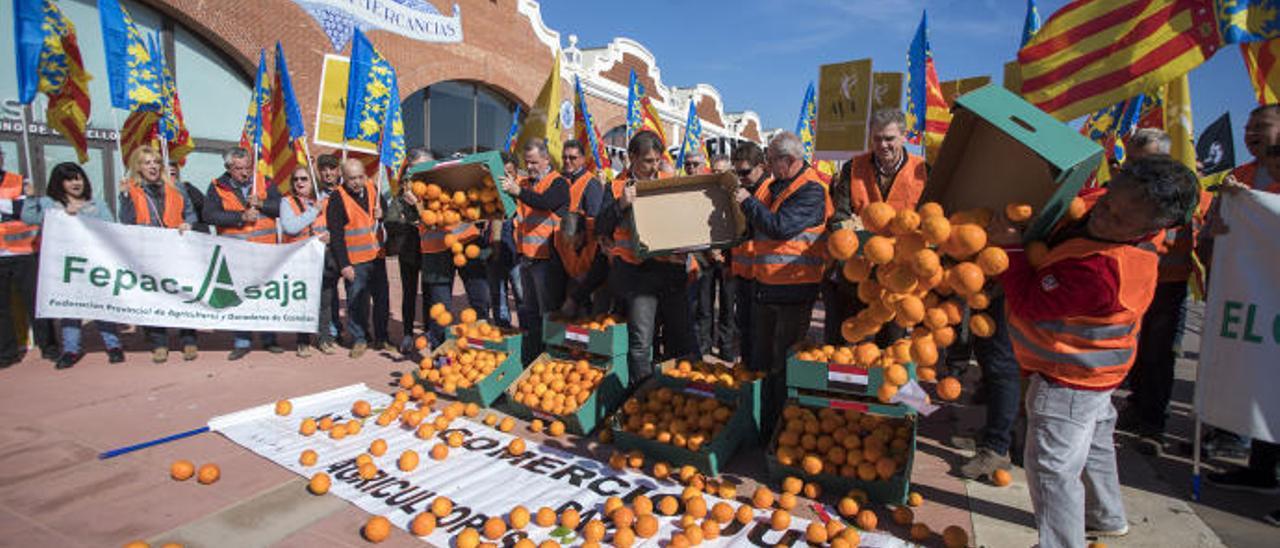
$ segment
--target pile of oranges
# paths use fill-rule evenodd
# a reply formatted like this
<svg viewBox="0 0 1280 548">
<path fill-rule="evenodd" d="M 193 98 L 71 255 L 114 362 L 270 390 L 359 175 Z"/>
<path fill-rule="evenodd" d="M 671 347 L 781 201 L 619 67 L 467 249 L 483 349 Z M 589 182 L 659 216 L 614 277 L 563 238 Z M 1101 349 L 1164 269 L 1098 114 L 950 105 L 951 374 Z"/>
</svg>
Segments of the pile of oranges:
<svg viewBox="0 0 1280 548">
<path fill-rule="evenodd" d="M 618 324 L 622 321 L 610 314 L 606 313 L 582 318 L 568 319 L 553 316 L 553 318 L 566 324 L 593 331 L 601 331 Z"/>
<path fill-rule="evenodd" d="M 605 375 L 605 370 L 594 367 L 586 360 L 581 359 L 576 361 L 557 359 L 547 357 L 536 361 L 530 366 L 528 372 L 517 382 L 512 397 L 515 402 L 545 413 L 558 416 L 574 412 L 588 400 Z"/>
<path fill-rule="evenodd" d="M 661 387 L 628 399 L 623 405 L 620 421 L 623 430 L 641 437 L 697 452 L 712 441 L 732 416 L 736 406 L 712 398 L 678 392 L 667 387 Z"/>
<path fill-rule="evenodd" d="M 472 222 L 485 218 L 491 218 L 501 215 L 502 209 L 497 188 L 491 178 L 486 177 L 481 188 L 449 191 L 436 184 L 417 181 L 412 184 L 412 191 L 419 201 L 419 213 L 421 221 L 430 228 L 452 228 L 464 222 Z"/>
<path fill-rule="evenodd" d="M 876 395 L 881 402 L 888 403 L 898 390 L 910 380 L 907 364 L 914 361 L 917 365 L 917 377 L 923 381 L 936 381 L 937 346 L 950 345 L 950 338 L 944 343 L 937 340 L 914 340 L 906 337 L 883 349 L 870 342 L 837 347 L 833 345 L 806 345 L 798 348 L 795 355 L 800 361 L 830 363 L 844 365 L 854 365 L 865 368 L 882 368 L 884 381 Z M 955 335 L 948 329 L 947 334 Z"/>
<path fill-rule="evenodd" d="M 661 373 L 670 377 L 684 379 L 694 382 L 714 385 L 732 389 L 737 388 L 743 384 L 761 380 L 765 373 L 748 371 L 741 367 L 731 368 L 721 363 L 711 363 L 700 361 L 679 360 L 671 367 L 663 368 Z"/>
<path fill-rule="evenodd" d="M 869 481 L 887 480 L 902 470 L 910 454 L 912 429 L 907 419 L 898 419 L 851 410 L 820 409 L 816 413 L 811 409 L 789 404 L 783 411 L 784 427 L 777 437 L 776 457 L 781 465 L 798 467 L 810 476 L 826 474 Z"/>
<path fill-rule="evenodd" d="M 448 394 L 456 394 L 458 389 L 464 389 L 472 387 L 480 380 L 485 378 L 507 359 L 507 353 L 476 348 L 463 348 L 459 345 L 446 346 L 421 362 L 418 377 L 429 382 Z"/>
<path fill-rule="evenodd" d="M 492 325 L 485 321 L 478 321 L 468 324 L 460 324 L 452 327 L 452 332 L 457 338 L 459 346 L 464 348 L 468 346 L 469 341 L 483 341 L 498 342 L 515 333 L 512 331 L 505 331 L 500 327 Z"/>
</svg>

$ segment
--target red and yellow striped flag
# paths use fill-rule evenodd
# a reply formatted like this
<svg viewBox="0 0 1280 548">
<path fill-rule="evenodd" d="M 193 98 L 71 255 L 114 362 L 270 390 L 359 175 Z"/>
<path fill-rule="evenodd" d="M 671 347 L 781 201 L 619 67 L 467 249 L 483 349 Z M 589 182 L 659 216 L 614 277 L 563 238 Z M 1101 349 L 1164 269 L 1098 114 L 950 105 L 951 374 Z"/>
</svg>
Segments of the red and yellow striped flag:
<svg viewBox="0 0 1280 548">
<path fill-rule="evenodd" d="M 88 89 L 89 74 L 84 69 L 74 24 L 65 17 L 53 2 L 46 1 L 43 5 L 44 20 L 42 26 L 45 32 L 44 47 L 40 53 L 38 90 L 48 95 L 46 115 L 47 124 L 70 142 L 76 151 L 79 163 L 88 162 L 86 129 L 91 107 Z"/>
<path fill-rule="evenodd" d="M 1018 54 L 1024 98 L 1060 120 L 1070 120 L 1157 87 L 1189 71 L 1211 56 L 1221 44 L 1216 13 L 1202 0 L 1073 0 L 1054 14 Z"/>
<path fill-rule="evenodd" d="M 133 153 L 136 149 L 144 145 L 155 146 L 158 133 L 158 124 L 160 117 L 160 113 L 152 110 L 135 110 L 129 114 L 122 127 L 120 137 L 120 144 L 122 152 L 122 160 L 127 168 Z"/>
<path fill-rule="evenodd" d="M 297 167 L 308 165 L 300 141 L 291 138 L 289 126 L 283 109 L 284 101 L 283 92 L 279 82 L 277 72 L 277 80 L 271 89 L 269 113 L 263 116 L 267 125 L 263 135 L 263 145 L 265 152 L 263 174 L 276 183 L 282 193 L 287 191 L 292 174 Z"/>
<path fill-rule="evenodd" d="M 1273 39 L 1261 42 L 1254 42 L 1241 44 L 1241 52 L 1260 106 L 1280 102 L 1280 96 L 1277 92 L 1280 88 L 1280 39 Z"/>
</svg>

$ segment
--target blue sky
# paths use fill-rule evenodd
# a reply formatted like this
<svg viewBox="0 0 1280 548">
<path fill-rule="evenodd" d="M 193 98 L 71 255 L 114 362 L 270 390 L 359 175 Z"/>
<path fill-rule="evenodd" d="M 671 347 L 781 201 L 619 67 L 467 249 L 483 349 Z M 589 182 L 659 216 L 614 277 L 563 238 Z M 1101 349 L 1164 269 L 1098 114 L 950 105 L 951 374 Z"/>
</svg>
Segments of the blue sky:
<svg viewBox="0 0 1280 548">
<path fill-rule="evenodd" d="M 542 16 L 550 27 L 561 32 L 567 45 L 567 34 L 578 34 L 580 48 L 600 47 L 618 35 L 636 39 L 656 55 L 665 85 L 687 86 L 704 81 L 720 89 L 727 111 L 750 109 L 760 114 L 764 127 L 793 129 L 806 85 L 817 78 L 818 65 L 871 57 L 877 71 L 905 71 L 906 52 L 924 7 L 928 9 L 932 50 L 941 81 L 988 74 L 999 84 L 1004 63 L 1015 58 L 1023 26 L 1025 4 L 1023 0 L 743 0 L 714 1 L 650 0 L 627 12 L 624 2 L 572 0 L 543 0 Z M 1190 74 L 1195 130 L 1199 132 L 1226 110 L 1231 112 L 1238 162 L 1248 158 L 1241 141 L 1243 123 L 1255 101 L 1238 48 L 1227 47 Z M 1041 19 L 1046 19 L 1067 0 L 1039 0 Z"/>
</svg>

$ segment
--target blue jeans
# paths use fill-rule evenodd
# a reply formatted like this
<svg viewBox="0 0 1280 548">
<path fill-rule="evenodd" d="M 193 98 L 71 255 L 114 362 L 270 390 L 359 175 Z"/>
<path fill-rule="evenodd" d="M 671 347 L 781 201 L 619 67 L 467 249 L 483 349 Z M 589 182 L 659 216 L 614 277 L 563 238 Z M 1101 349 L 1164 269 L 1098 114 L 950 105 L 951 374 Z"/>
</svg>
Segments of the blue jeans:
<svg viewBox="0 0 1280 548">
<path fill-rule="evenodd" d="M 59 319 L 61 332 L 63 352 L 77 354 L 81 352 L 82 320 L 78 319 Z M 121 348 L 117 324 L 103 321 L 95 321 L 96 325 L 105 347 L 109 350 Z"/>
<path fill-rule="evenodd" d="M 143 327 L 142 329 L 153 350 L 160 348 L 168 348 L 168 329 L 161 327 Z M 196 345 L 196 331 L 192 329 L 179 329 L 179 341 L 181 346 Z"/>
<path fill-rule="evenodd" d="M 546 313 L 560 309 L 564 300 L 565 277 L 562 265 L 553 252 L 551 259 L 529 259 L 521 256 L 521 274 L 524 296 L 518 308 L 520 324 L 525 331 L 522 347 L 523 363 L 532 362 L 543 350 L 542 316 Z"/>
<path fill-rule="evenodd" d="M 451 252 L 422 254 L 421 261 L 423 287 L 428 309 L 436 303 L 443 303 L 448 308 L 452 302 L 453 281 L 455 274 L 462 279 L 469 306 L 477 312 L 478 319 L 487 320 L 490 307 L 490 292 L 487 261 L 473 260 L 460 269 L 454 266 Z M 428 319 L 428 338 L 433 348 L 445 340 L 444 328 L 435 321 Z"/>
<path fill-rule="evenodd" d="M 986 312 L 993 319 L 996 329 L 994 336 L 987 338 L 975 337 L 973 343 L 974 354 L 982 371 L 982 380 L 987 394 L 986 419 L 980 442 L 982 446 L 1002 455 L 1007 454 L 1011 445 L 1014 423 L 1018 415 L 1021 386 L 1020 367 L 1013 353 L 1009 337 L 1004 295 L 1000 294 L 992 297 Z"/>
<path fill-rule="evenodd" d="M 385 259 L 379 259 L 353 266 L 355 275 L 353 281 L 344 281 L 347 298 L 347 311 L 348 327 L 353 343 L 368 343 L 369 326 L 369 308 L 371 300 L 374 314 L 372 329 L 375 343 L 388 341 L 389 301 L 389 291 Z"/>
<path fill-rule="evenodd" d="M 653 373 L 654 345 L 659 319 L 662 323 L 666 338 L 665 342 L 667 354 L 678 358 L 697 352 L 696 342 L 692 339 L 692 324 L 689 312 L 687 276 L 684 265 L 650 260 L 638 265 L 615 259 L 611 274 L 615 292 L 626 304 L 627 324 L 629 338 L 628 349 L 628 365 L 632 384 L 641 382 Z"/>
</svg>

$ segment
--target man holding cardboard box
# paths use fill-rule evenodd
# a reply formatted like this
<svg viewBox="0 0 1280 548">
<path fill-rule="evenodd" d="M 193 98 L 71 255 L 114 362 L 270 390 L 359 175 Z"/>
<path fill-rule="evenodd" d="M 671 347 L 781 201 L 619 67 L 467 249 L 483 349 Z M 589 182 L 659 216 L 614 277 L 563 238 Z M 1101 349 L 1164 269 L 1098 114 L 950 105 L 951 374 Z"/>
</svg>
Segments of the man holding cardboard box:
<svg viewBox="0 0 1280 548">
<path fill-rule="evenodd" d="M 533 361 L 542 351 L 542 315 L 559 309 L 564 298 L 564 270 L 554 250 L 553 237 L 568 206 L 570 183 L 552 167 L 552 158 L 545 139 L 532 139 L 523 148 L 527 176 L 517 180 L 504 178 L 502 184 L 505 191 L 518 199 L 519 220 L 517 245 L 521 259 L 521 273 L 524 296 L 518 313 L 521 326 L 526 332 L 523 342 L 524 361 Z"/>
<path fill-rule="evenodd" d="M 750 228 L 753 251 L 752 271 L 755 282 L 752 313 L 755 328 L 752 365 L 756 370 L 768 372 L 767 388 L 769 401 L 764 407 L 764 416 L 776 416 L 785 397 L 785 379 L 784 368 L 788 349 L 805 338 L 827 260 L 825 238 L 827 220 L 833 212 L 833 206 L 817 173 L 804 159 L 803 144 L 794 133 L 782 132 L 770 141 L 766 154 L 766 164 L 773 176 L 773 181 L 757 188 L 754 195 L 740 186 L 735 193 L 735 199 L 740 205 Z"/>
</svg>

